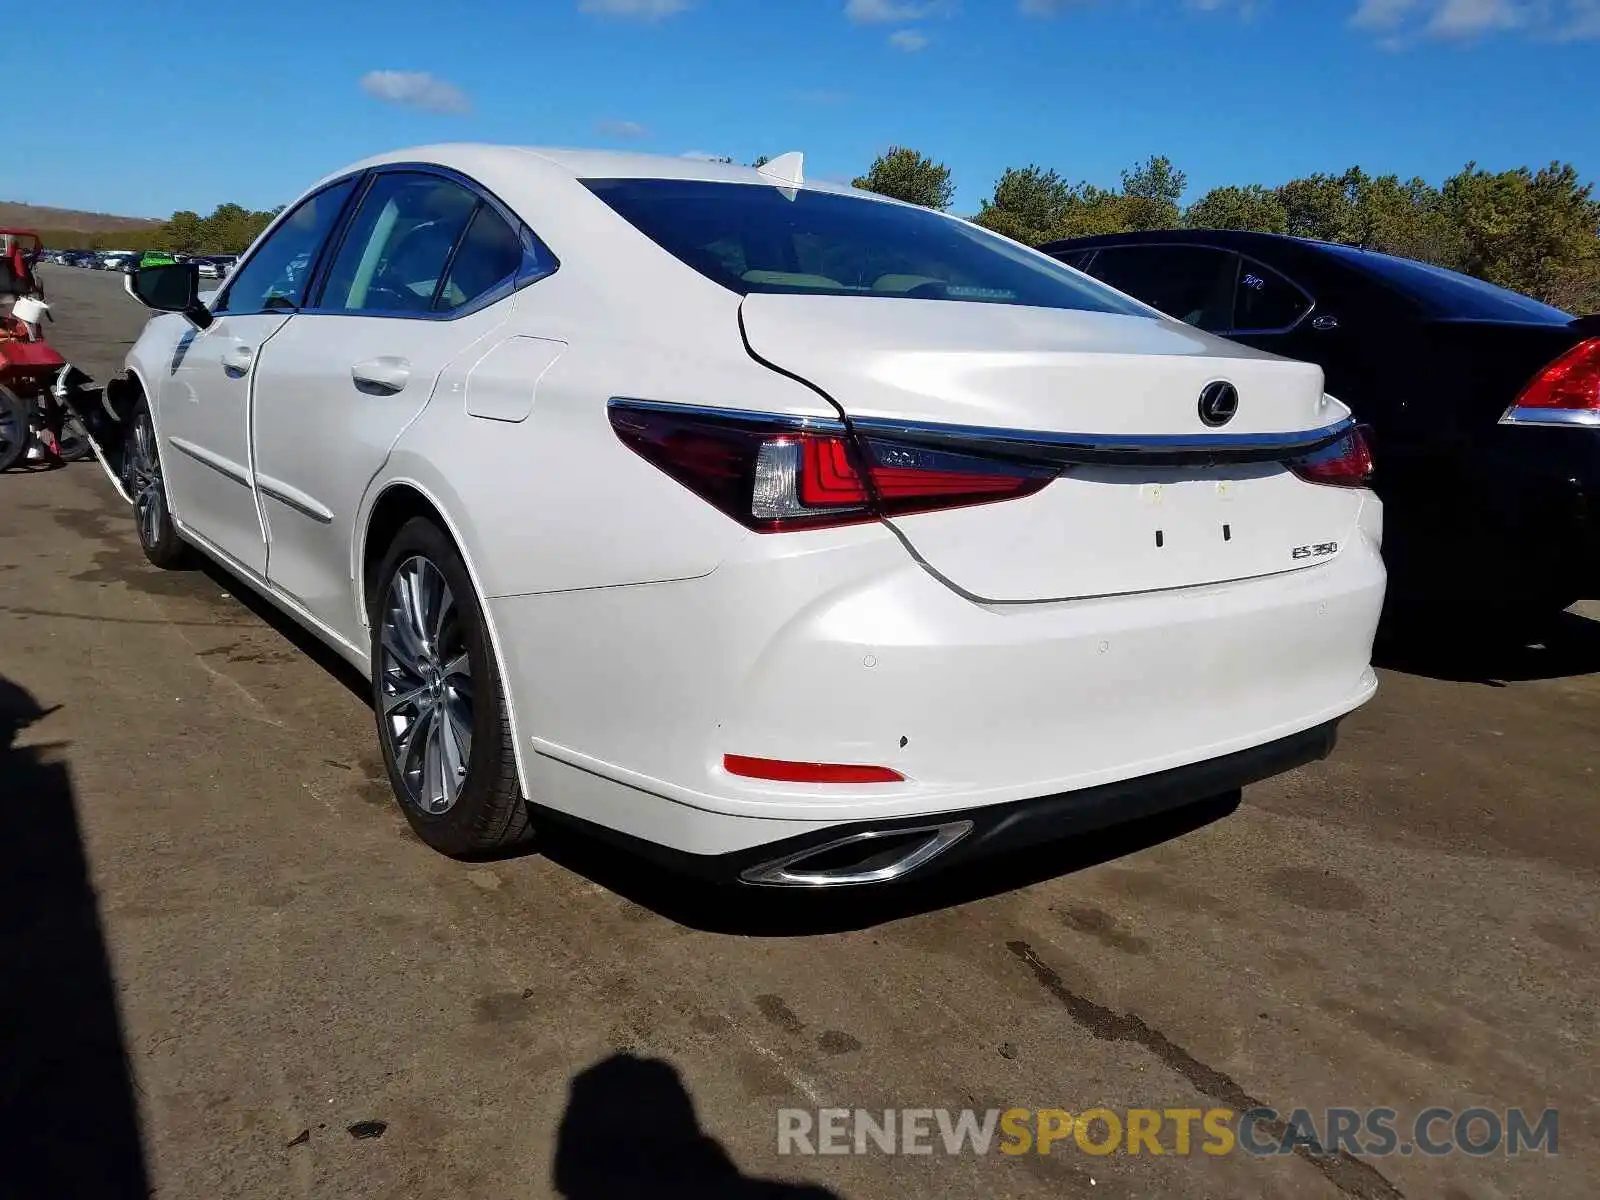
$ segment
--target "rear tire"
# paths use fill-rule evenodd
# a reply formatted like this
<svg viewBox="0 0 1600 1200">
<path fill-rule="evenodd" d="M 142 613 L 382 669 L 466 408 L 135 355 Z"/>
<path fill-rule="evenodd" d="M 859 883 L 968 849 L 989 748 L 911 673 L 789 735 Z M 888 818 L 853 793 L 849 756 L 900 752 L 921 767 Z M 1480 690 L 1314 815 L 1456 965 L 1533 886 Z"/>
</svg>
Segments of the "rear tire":
<svg viewBox="0 0 1600 1200">
<path fill-rule="evenodd" d="M 529 808 L 520 790 L 502 684 L 480 606 L 463 561 L 450 539 L 430 520 L 416 516 L 399 529 L 373 579 L 369 596 L 373 703 L 379 741 L 392 790 L 408 822 L 421 840 L 446 855 L 471 858 L 527 843 L 532 833 Z"/>
<path fill-rule="evenodd" d="M 128 494 L 133 497 L 137 536 L 146 557 L 152 564 L 165 569 L 181 567 L 188 558 L 188 546 L 182 539 L 172 518 L 165 488 L 156 434 L 146 401 L 142 397 L 137 403 L 128 426 L 123 456 L 123 483 Z"/>
</svg>

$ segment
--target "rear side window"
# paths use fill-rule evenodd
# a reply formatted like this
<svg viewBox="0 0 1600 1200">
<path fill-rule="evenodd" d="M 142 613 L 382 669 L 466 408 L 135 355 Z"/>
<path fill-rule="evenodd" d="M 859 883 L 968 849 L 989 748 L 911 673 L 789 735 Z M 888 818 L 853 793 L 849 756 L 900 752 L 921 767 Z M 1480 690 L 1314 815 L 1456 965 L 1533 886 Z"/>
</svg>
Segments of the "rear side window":
<svg viewBox="0 0 1600 1200">
<path fill-rule="evenodd" d="M 990 303 L 1129 314 L 1140 312 L 1119 297 L 1048 259 L 964 222 L 928 210 L 835 193 L 752 184 L 648 179 L 585 180 L 593 193 L 662 248 L 712 280 L 740 294 L 761 293 L 862 296 Z"/>
<path fill-rule="evenodd" d="M 1235 312 L 1232 328 L 1239 331 L 1274 331 L 1288 329 L 1311 307 L 1311 301 L 1301 289 L 1280 274 L 1252 260 L 1244 260 L 1241 267 L 1235 301 Z"/>
<path fill-rule="evenodd" d="M 1179 320 L 1213 332 L 1232 327 L 1235 284 L 1238 272 L 1238 258 L 1231 252 L 1206 247 L 1149 245 L 1102 247 L 1088 268 L 1093 276 Z"/>
<path fill-rule="evenodd" d="M 214 310 L 242 314 L 298 308 L 303 304 L 313 265 L 322 245 L 336 223 L 357 180 L 349 179 L 333 184 L 305 200 L 275 227 L 242 267 L 231 278 L 226 292 Z"/>
<path fill-rule="evenodd" d="M 466 306 L 491 292 L 514 285 L 524 262 L 524 249 L 521 236 L 489 204 L 480 202 L 451 264 L 443 286 L 434 304 L 435 311 L 452 311 Z"/>
<path fill-rule="evenodd" d="M 1403 294 L 1431 315 L 1448 318 L 1567 324 L 1573 319 L 1570 314 L 1532 298 L 1450 270 L 1417 261 L 1348 246 L 1325 245 L 1321 249 Z"/>
</svg>

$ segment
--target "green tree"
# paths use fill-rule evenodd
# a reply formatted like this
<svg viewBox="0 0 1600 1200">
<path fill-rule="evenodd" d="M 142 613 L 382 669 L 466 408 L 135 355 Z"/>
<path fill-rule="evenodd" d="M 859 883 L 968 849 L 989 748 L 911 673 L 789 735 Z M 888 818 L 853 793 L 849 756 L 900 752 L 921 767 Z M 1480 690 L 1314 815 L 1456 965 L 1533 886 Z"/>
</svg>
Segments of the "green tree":
<svg viewBox="0 0 1600 1200">
<path fill-rule="evenodd" d="M 1164 156 L 1152 156 L 1144 162 L 1122 172 L 1123 219 L 1128 229 L 1170 228 L 1179 224 L 1179 203 L 1187 185 L 1187 176 Z"/>
<path fill-rule="evenodd" d="M 754 160 L 750 163 L 751 167 L 758 169 L 765 165 L 772 160 L 771 156 L 761 154 L 756 156 Z"/>
<path fill-rule="evenodd" d="M 1352 242 L 1355 229 L 1355 194 L 1366 177 L 1358 167 L 1337 176 L 1314 174 L 1305 178 L 1293 180 L 1277 189 L 1277 197 L 1286 214 L 1286 232 L 1292 235 L 1334 242 Z"/>
<path fill-rule="evenodd" d="M 1589 312 L 1600 307 L 1600 205 L 1592 197 L 1593 184 L 1583 184 L 1572 164 L 1553 162 L 1536 173 L 1525 167 L 1496 173 L 1479 170 L 1474 162 L 1444 183 L 1441 206 L 1458 240 L 1460 269 L 1491 282 L 1520 291 L 1565 308 Z"/>
<path fill-rule="evenodd" d="M 993 231 L 1030 245 L 1037 245 L 1058 235 L 1068 208 L 1075 198 L 1077 190 L 1063 180 L 1056 171 L 1030 164 L 1027 168 L 1008 168 L 997 183 L 992 198 L 980 202 L 980 211 L 974 218 L 974 222 Z"/>
<path fill-rule="evenodd" d="M 950 169 L 911 148 L 894 146 L 874 160 L 866 175 L 853 180 L 853 186 L 886 196 L 940 210 L 949 208 L 954 192 Z"/>
<path fill-rule="evenodd" d="M 163 227 L 163 238 L 166 248 L 176 252 L 187 253 L 196 251 L 200 246 L 204 230 L 198 213 L 187 210 L 176 211 Z"/>
<path fill-rule="evenodd" d="M 1258 184 L 1243 186 L 1228 185 L 1212 189 L 1188 209 L 1183 221 L 1188 227 L 1282 233 L 1287 231 L 1287 212 L 1274 191 Z"/>
</svg>

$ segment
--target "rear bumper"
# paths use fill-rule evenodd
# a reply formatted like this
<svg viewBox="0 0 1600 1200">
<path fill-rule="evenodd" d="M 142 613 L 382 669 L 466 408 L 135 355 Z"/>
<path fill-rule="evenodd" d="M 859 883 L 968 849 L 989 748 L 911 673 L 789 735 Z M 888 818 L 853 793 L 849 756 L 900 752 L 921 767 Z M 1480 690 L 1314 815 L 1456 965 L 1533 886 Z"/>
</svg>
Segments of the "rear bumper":
<svg viewBox="0 0 1600 1200">
<path fill-rule="evenodd" d="M 529 797 L 547 808 L 686 855 L 712 857 L 912 820 L 936 826 L 948 815 L 1064 796 L 1128 797 L 1122 785 L 1250 752 L 1336 721 L 1371 697 L 1377 682 L 1369 664 L 1385 583 L 1375 500 L 1369 520 L 1333 560 L 1274 576 L 1160 593 L 1011 606 L 974 603 L 936 579 L 878 526 L 761 539 L 708 575 L 675 582 L 489 599 Z M 736 777 L 723 769 L 724 754 L 800 762 L 882 765 L 902 773 L 904 782 L 857 785 L 781 783 Z"/>
<path fill-rule="evenodd" d="M 712 855 L 687 853 L 549 810 L 545 814 L 684 874 L 720 884 L 827 886 L 884 883 L 913 876 L 918 879 L 941 869 L 1146 818 L 1196 802 L 1227 795 L 1246 786 L 1329 756 L 1337 740 L 1337 720 L 1268 743 L 1202 762 L 1082 790 L 918 817 L 843 823 L 758 846 Z M 875 872 L 857 869 L 880 844 L 902 847 L 905 853 L 885 851 Z M 824 863 L 820 852 L 833 848 L 837 872 L 832 878 L 813 868 Z M 955 832 L 948 845 L 934 847 L 935 838 L 916 836 L 936 829 Z M 925 845 L 933 851 L 920 859 L 915 852 Z M 772 869 L 781 864 L 788 871 L 787 879 Z"/>
</svg>

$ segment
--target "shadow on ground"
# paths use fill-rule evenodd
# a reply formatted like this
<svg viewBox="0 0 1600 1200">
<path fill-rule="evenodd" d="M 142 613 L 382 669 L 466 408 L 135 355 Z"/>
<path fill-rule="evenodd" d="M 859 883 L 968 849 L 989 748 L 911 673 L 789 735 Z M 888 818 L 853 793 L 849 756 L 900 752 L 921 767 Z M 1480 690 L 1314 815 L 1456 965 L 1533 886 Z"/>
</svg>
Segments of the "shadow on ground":
<svg viewBox="0 0 1600 1200">
<path fill-rule="evenodd" d="M 556 1193 L 568 1200 L 616 1200 L 625 1196 L 654 1200 L 839 1200 L 836 1194 L 818 1186 L 747 1177 L 741 1173 L 722 1146 L 701 1128 L 690 1096 L 675 1068 L 665 1062 L 624 1053 L 611 1056 L 574 1077 L 557 1137 L 552 1183 Z"/>
<path fill-rule="evenodd" d="M 1511 683 L 1571 677 L 1600 672 L 1600 622 L 1566 611 L 1539 628 L 1519 632 L 1498 628 L 1442 622 L 1430 629 L 1413 623 L 1383 629 L 1373 657 L 1376 667 L 1446 681 L 1501 686 Z"/>
<path fill-rule="evenodd" d="M 990 897 L 1115 860 L 1188 834 L 1232 814 L 1240 804 L 1240 792 L 1234 792 L 1115 827 L 935 871 L 924 878 L 868 887 L 812 890 L 711 885 L 673 871 L 586 834 L 557 825 L 543 825 L 533 849 L 562 866 L 678 924 L 708 932 L 757 937 L 789 937 L 853 931 Z"/>
<path fill-rule="evenodd" d="M 19 732 L 47 714 L 27 691 L 0 676 L 0 952 L 0 1173 L 0 1195 L 119 1198 L 149 1196 L 134 1086 L 121 1029 L 115 988 L 78 825 L 73 788 L 67 766 L 43 759 L 51 748 L 16 746 Z"/>
</svg>

